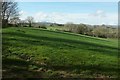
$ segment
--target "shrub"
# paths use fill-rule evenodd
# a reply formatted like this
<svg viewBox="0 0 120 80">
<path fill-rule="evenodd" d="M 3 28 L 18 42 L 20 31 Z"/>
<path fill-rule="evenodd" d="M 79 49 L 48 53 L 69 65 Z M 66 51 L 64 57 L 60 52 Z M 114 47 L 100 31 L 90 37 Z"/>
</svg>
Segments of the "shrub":
<svg viewBox="0 0 120 80">
<path fill-rule="evenodd" d="M 46 27 L 43 26 L 41 27 L 38 28 L 47 29 Z"/>
<path fill-rule="evenodd" d="M 46 29 L 47 29 L 47 28 L 45 24 L 41 24 L 40 23 L 39 28 Z"/>
</svg>

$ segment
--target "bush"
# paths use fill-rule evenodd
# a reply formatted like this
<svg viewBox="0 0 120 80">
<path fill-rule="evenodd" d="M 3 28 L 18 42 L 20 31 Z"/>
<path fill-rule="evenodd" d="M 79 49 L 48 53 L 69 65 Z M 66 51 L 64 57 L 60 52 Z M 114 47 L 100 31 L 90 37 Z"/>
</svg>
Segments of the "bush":
<svg viewBox="0 0 120 80">
<path fill-rule="evenodd" d="M 55 29 L 55 31 L 62 31 L 59 29 Z"/>
<path fill-rule="evenodd" d="M 48 29 L 44 26 L 39 26 L 39 28 L 46 29 Z"/>
<path fill-rule="evenodd" d="M 94 36 L 103 38 L 107 38 L 108 30 L 106 27 L 102 27 L 100 26 L 93 29 Z"/>
<path fill-rule="evenodd" d="M 46 29 L 47 29 L 47 28 L 45 24 L 41 24 L 40 23 L 39 28 Z"/>
<path fill-rule="evenodd" d="M 25 26 L 22 27 L 29 27 L 25 25 Z"/>
</svg>

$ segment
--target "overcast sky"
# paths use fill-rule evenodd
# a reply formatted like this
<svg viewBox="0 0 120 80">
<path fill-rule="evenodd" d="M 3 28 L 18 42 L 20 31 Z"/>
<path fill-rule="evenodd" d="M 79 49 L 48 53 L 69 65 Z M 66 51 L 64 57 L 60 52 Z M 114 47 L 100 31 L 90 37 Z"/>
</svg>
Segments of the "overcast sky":
<svg viewBox="0 0 120 80">
<path fill-rule="evenodd" d="M 78 23 L 95 24 L 104 24 L 113 25 L 119 23 L 117 22 L 118 20 L 118 3 L 116 2 L 18 2 L 20 10 L 21 18 L 22 20 L 26 19 L 27 16 L 33 16 L 35 21 L 38 22 L 44 21 L 48 22 L 65 23 L 69 22 Z"/>
</svg>

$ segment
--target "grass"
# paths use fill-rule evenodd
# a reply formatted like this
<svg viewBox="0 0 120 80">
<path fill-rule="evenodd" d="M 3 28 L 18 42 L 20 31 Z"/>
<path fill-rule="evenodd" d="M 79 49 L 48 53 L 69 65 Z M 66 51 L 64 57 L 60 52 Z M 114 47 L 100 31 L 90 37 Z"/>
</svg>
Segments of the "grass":
<svg viewBox="0 0 120 80">
<path fill-rule="evenodd" d="M 118 49 L 118 45 L 117 47 L 118 42 L 117 40 L 109 39 L 98 38 L 81 35 L 76 34 L 72 33 L 64 32 L 53 31 L 41 29 L 33 28 L 18 28 L 12 27 L 10 28 L 4 28 L 2 33 L 3 35 L 3 56 L 3 77 L 40 77 L 38 78 L 45 77 L 68 77 L 79 78 L 77 77 L 86 78 L 91 78 L 105 76 L 113 77 L 117 77 L 118 75 Z"/>
<path fill-rule="evenodd" d="M 47 26 L 47 29 L 50 30 L 54 31 L 59 30 L 68 30 L 63 26 Z"/>
</svg>

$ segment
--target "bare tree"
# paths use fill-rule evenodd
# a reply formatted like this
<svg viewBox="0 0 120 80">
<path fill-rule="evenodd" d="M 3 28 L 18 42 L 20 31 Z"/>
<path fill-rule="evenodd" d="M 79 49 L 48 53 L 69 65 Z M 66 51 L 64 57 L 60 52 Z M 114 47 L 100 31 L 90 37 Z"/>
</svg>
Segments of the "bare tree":
<svg viewBox="0 0 120 80">
<path fill-rule="evenodd" d="M 77 30 L 79 33 L 80 34 L 86 34 L 88 31 L 88 26 L 87 28 L 86 24 L 79 24 L 79 26 Z"/>
<path fill-rule="evenodd" d="M 93 30 L 95 36 L 98 37 L 107 38 L 108 31 L 106 27 L 102 26 L 97 26 L 99 27 L 95 27 Z M 109 34 L 110 34 L 110 33 L 109 32 Z"/>
<path fill-rule="evenodd" d="M 4 0 L 4 2 L 2 2 L 2 17 L 3 25 L 6 24 L 8 24 L 8 20 L 11 20 L 9 19 L 15 17 L 20 15 L 19 14 L 18 6 L 17 2 L 15 2 L 12 0 Z"/>
<path fill-rule="evenodd" d="M 20 20 L 20 23 L 19 23 L 21 27 L 25 27 L 27 22 L 25 21 L 27 20 Z"/>
<path fill-rule="evenodd" d="M 33 22 L 34 22 L 34 18 L 32 16 L 28 16 L 26 20 L 28 22 L 29 26 L 30 27 L 31 27 Z"/>
<path fill-rule="evenodd" d="M 21 22 L 20 21 L 19 17 L 14 17 L 10 19 L 9 22 L 10 23 L 16 26 L 19 26 L 17 25 Z"/>
<path fill-rule="evenodd" d="M 69 31 L 72 32 L 74 28 L 75 24 L 72 23 L 72 22 L 68 22 L 65 24 L 65 28 Z"/>
</svg>

